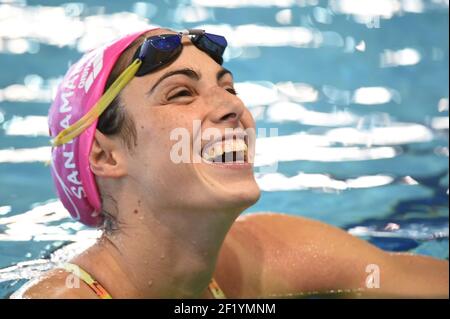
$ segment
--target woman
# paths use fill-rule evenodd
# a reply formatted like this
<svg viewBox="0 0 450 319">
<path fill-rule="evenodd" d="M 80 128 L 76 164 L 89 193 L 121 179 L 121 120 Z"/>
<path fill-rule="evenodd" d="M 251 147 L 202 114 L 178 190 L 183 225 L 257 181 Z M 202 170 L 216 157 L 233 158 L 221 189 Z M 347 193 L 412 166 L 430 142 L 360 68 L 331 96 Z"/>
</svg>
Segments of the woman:
<svg viewBox="0 0 450 319">
<path fill-rule="evenodd" d="M 181 34 L 168 30 L 156 29 L 130 35 L 89 53 L 71 67 L 59 88 L 49 115 L 50 133 L 53 138 L 52 172 L 61 200 L 72 216 L 89 226 L 103 227 L 105 231 L 97 243 L 62 267 L 27 285 L 22 297 L 29 298 L 220 298 L 301 297 L 316 293 L 327 294 L 338 292 L 348 297 L 448 297 L 448 262 L 425 257 L 387 253 L 336 228 L 311 220 L 280 214 L 255 214 L 237 218 L 247 208 L 258 200 L 260 193 L 252 172 L 254 122 L 250 113 L 235 93 L 232 74 L 221 66 L 226 43 L 224 38 L 195 30 Z"/>
</svg>

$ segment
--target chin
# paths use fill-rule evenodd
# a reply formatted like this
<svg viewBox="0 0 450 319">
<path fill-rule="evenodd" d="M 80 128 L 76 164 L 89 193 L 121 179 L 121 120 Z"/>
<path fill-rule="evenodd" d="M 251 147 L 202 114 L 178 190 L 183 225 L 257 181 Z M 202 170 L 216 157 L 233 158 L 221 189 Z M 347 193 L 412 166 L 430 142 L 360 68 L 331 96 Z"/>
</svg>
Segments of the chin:
<svg viewBox="0 0 450 319">
<path fill-rule="evenodd" d="M 255 181 L 252 186 L 239 193 L 235 195 L 236 197 L 236 204 L 240 205 L 243 209 L 246 209 L 252 206 L 257 203 L 260 198 L 261 194 L 261 191 Z"/>
<path fill-rule="evenodd" d="M 234 183 L 230 185 L 223 185 L 219 188 L 214 190 L 214 194 L 213 198 L 215 198 L 214 204 L 218 208 L 224 208 L 235 211 L 241 212 L 255 204 L 259 199 L 261 195 L 261 192 L 254 178 L 252 181 L 242 181 L 238 183 Z"/>
<path fill-rule="evenodd" d="M 252 165 L 246 162 L 244 163 L 212 163 L 205 162 L 192 166 L 195 170 L 196 181 L 192 183 L 191 192 L 196 194 L 197 200 L 193 200 L 198 204 L 201 203 L 202 208 L 210 210 L 220 210 L 233 211 L 240 214 L 244 210 L 253 205 L 260 199 L 261 192 L 255 178 Z"/>
</svg>

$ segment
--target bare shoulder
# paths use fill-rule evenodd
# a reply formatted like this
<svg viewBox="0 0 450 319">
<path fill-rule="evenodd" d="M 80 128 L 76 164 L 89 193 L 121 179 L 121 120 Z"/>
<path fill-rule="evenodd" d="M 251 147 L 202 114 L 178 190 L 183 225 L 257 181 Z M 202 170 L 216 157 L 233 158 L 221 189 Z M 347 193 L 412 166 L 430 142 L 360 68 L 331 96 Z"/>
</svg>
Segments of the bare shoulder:
<svg viewBox="0 0 450 319">
<path fill-rule="evenodd" d="M 321 238 L 324 232 L 328 233 L 332 232 L 333 235 L 346 237 L 349 235 L 344 231 L 331 225 L 315 220 L 303 217 L 290 215 L 281 213 L 267 212 L 258 212 L 260 213 L 249 214 L 240 216 L 236 221 L 233 228 L 231 229 L 232 233 L 243 229 L 247 230 L 252 229 L 257 232 L 263 232 L 266 236 L 268 231 L 278 238 L 290 237 L 291 238 L 310 238 L 310 234 Z"/>
<path fill-rule="evenodd" d="M 231 297 L 271 297 L 293 295 L 316 291 L 322 292 L 333 291 L 347 291 L 352 294 L 367 288 L 368 269 L 373 269 L 374 264 L 382 273 L 382 289 L 369 291 L 367 296 L 392 296 L 396 297 L 435 296 L 448 296 L 448 262 L 423 256 L 399 255 L 386 252 L 367 242 L 351 235 L 339 228 L 315 220 L 278 213 L 269 212 L 245 215 L 237 219 L 227 236 L 220 252 L 215 276 L 219 283 Z"/>
<path fill-rule="evenodd" d="M 251 238 L 251 242 L 257 242 L 262 245 L 265 252 L 274 251 L 291 248 L 297 252 L 305 253 L 327 247 L 328 250 L 339 251 L 344 249 L 355 248 L 355 245 L 364 245 L 367 249 L 370 245 L 371 253 L 382 252 L 381 250 L 358 239 L 339 228 L 319 221 L 297 216 L 270 212 L 263 212 L 252 214 L 244 215 L 238 218 L 232 228 L 227 239 L 230 242 L 239 243 L 242 245 L 248 245 Z"/>
<path fill-rule="evenodd" d="M 30 281 L 23 286 L 10 297 L 12 299 L 81 299 L 79 298 L 85 299 L 92 298 L 91 294 L 78 282 L 74 281 L 73 275 L 61 269 L 54 269 L 36 279 Z"/>
<path fill-rule="evenodd" d="M 365 245 L 343 230 L 321 222 L 305 218 L 278 213 L 261 213 L 244 215 L 237 219 L 227 236 L 221 250 L 215 275 L 219 282 L 232 297 L 249 297 L 274 296 L 303 291 L 326 289 L 332 278 L 336 277 L 341 267 L 350 267 L 352 262 L 351 257 L 343 261 L 341 251 L 354 251 L 358 245 Z M 378 249 L 371 246 L 364 249 L 379 253 Z"/>
</svg>

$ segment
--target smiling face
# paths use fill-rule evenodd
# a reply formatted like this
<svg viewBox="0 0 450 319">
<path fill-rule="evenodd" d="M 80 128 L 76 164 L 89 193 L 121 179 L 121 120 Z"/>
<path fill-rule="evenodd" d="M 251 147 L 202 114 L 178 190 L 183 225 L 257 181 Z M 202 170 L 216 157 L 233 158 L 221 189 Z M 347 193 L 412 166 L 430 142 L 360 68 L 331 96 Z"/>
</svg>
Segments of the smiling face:
<svg viewBox="0 0 450 319">
<path fill-rule="evenodd" d="M 121 99 L 129 115 L 134 121 L 137 133 L 137 143 L 132 152 L 123 147 L 124 158 L 126 158 L 126 177 L 154 209 L 209 210 L 224 210 L 241 211 L 255 203 L 261 194 L 255 181 L 252 164 L 248 163 L 248 157 L 251 157 L 253 144 L 245 134 L 230 135 L 231 131 L 255 129 L 255 123 L 249 111 L 235 94 L 233 79 L 231 73 L 218 64 L 211 58 L 192 44 L 188 37 L 183 37 L 183 52 L 174 62 L 155 72 L 141 77 L 135 77 L 121 93 Z M 178 154 L 179 146 L 183 141 L 186 147 L 181 155 L 190 160 L 180 163 L 174 158 L 174 154 Z M 158 34 L 173 33 L 159 30 Z M 227 163 L 221 163 L 223 157 Z"/>
</svg>

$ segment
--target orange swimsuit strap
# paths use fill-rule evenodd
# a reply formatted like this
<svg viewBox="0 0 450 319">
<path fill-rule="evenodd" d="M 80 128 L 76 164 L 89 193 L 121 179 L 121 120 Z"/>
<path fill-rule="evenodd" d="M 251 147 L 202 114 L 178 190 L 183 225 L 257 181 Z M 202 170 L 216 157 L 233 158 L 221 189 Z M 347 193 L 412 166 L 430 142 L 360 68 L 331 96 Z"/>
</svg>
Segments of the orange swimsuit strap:
<svg viewBox="0 0 450 319">
<path fill-rule="evenodd" d="M 112 299 L 111 295 L 107 291 L 99 282 L 92 278 L 92 276 L 76 264 L 67 263 L 62 266 L 65 270 L 73 274 L 79 278 L 87 284 L 96 294 L 100 299 Z M 224 299 L 227 298 L 216 282 L 213 277 L 208 287 L 211 293 L 215 299 Z"/>
<path fill-rule="evenodd" d="M 112 299 L 111 295 L 107 292 L 107 291 L 99 282 L 92 278 L 92 276 L 80 267 L 77 265 L 69 263 L 65 263 L 63 267 L 67 271 L 73 274 L 79 278 L 87 284 L 96 294 L 100 299 Z"/>
</svg>

